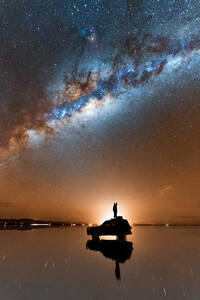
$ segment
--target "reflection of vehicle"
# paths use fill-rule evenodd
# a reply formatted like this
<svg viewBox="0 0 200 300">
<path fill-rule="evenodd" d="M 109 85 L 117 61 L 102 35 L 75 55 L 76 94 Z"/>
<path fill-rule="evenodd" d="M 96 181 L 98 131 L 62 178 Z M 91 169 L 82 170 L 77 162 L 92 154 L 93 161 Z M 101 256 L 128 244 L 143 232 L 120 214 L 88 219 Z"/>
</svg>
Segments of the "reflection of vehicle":
<svg viewBox="0 0 200 300">
<path fill-rule="evenodd" d="M 105 221 L 102 225 L 98 226 L 88 227 L 87 229 L 87 233 L 88 235 L 92 235 L 93 238 L 99 238 L 99 236 L 104 235 L 115 235 L 119 237 L 120 238 L 122 238 L 126 235 L 132 234 L 131 229 L 131 227 L 126 219 L 122 219 L 124 218 L 120 216 L 119 217 Z"/>
<path fill-rule="evenodd" d="M 125 261 L 131 257 L 132 251 L 133 249 L 132 242 L 116 240 L 88 240 L 86 244 L 86 248 L 95 251 L 99 251 L 107 258 L 109 258 L 115 261 L 115 275 L 118 281 L 120 278 L 120 270 L 119 263 L 125 263 Z"/>
<path fill-rule="evenodd" d="M 116 240 L 88 240 L 86 246 L 86 248 L 94 251 L 100 251 L 104 256 L 113 260 L 117 260 L 118 262 L 123 263 L 128 259 L 130 259 L 132 253 L 133 247 L 132 242 Z"/>
</svg>

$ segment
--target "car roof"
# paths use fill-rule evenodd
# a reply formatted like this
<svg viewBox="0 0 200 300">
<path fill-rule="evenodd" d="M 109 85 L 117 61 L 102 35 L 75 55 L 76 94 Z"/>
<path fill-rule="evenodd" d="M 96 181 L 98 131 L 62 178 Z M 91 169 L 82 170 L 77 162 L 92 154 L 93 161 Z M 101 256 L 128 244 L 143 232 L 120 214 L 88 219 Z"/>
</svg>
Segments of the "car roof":
<svg viewBox="0 0 200 300">
<path fill-rule="evenodd" d="M 117 219 L 112 219 L 104 221 L 102 224 L 103 225 L 114 223 L 127 223 L 129 222 L 125 219 L 121 218 L 115 218 Z"/>
</svg>

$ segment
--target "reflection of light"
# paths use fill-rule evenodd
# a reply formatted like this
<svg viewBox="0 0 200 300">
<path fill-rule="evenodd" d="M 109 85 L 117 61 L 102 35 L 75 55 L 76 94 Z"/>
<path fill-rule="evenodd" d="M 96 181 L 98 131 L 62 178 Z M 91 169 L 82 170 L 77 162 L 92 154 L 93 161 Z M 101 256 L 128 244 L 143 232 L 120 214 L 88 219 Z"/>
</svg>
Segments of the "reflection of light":
<svg viewBox="0 0 200 300">
<path fill-rule="evenodd" d="M 109 236 L 101 236 L 101 241 L 102 239 L 105 240 L 116 240 L 116 236 L 111 236 L 107 235 Z"/>
</svg>

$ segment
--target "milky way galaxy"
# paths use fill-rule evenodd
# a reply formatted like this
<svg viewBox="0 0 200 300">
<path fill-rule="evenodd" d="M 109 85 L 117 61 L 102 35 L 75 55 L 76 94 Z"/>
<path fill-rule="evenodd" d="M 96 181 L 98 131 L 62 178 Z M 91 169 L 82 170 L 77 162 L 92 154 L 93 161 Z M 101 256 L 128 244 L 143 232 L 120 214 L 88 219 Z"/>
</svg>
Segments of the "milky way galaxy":
<svg viewBox="0 0 200 300">
<path fill-rule="evenodd" d="M 71 219 L 80 215 L 83 219 L 93 221 L 97 218 L 96 207 L 100 210 L 101 215 L 114 200 L 121 202 L 124 213 L 129 206 L 129 217 L 143 222 L 199 222 L 200 214 L 196 213 L 199 202 L 198 188 L 200 143 L 199 138 L 200 106 L 199 102 L 200 36 L 200 3 L 196 0 L 120 0 L 116 1 L 98 0 L 50 1 L 32 0 L 0 0 L 1 23 L 0 28 L 0 146 L 1 160 L 0 165 L 2 188 L 0 195 L 0 201 L 9 205 L 2 205 L 3 214 Z"/>
</svg>

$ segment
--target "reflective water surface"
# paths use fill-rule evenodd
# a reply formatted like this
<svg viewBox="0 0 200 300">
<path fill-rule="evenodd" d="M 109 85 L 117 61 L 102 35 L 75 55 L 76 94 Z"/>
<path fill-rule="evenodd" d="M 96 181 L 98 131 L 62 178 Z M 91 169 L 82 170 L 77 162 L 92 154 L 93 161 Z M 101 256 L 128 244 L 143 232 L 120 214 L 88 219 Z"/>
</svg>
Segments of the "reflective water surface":
<svg viewBox="0 0 200 300">
<path fill-rule="evenodd" d="M 133 227 L 133 235 L 126 243 L 115 241 L 87 242 L 86 228 L 73 228 L 37 229 L 29 231 L 0 231 L 0 299 L 49 299 L 92 299 L 96 300 L 101 299 L 134 299 L 138 300 L 143 299 L 151 300 L 164 299 L 181 299 L 200 300 L 200 227 L 150 227 Z"/>
</svg>

